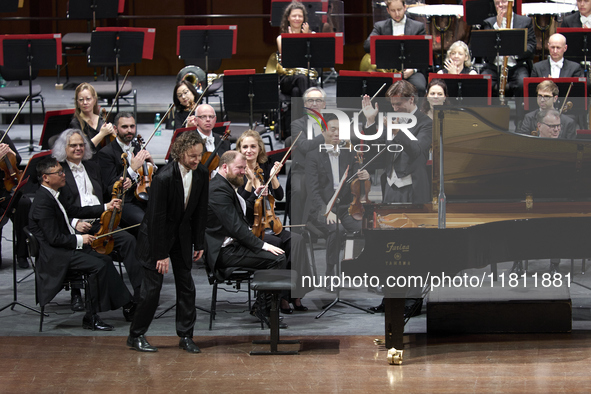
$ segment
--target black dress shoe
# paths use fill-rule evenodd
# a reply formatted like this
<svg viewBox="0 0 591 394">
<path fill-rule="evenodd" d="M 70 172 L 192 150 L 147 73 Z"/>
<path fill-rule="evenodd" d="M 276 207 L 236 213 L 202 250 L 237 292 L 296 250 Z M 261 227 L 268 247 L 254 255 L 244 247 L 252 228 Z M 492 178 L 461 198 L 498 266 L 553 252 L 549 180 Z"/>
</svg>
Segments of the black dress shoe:
<svg viewBox="0 0 591 394">
<path fill-rule="evenodd" d="M 84 311 L 85 309 L 84 303 L 80 294 L 72 294 L 71 299 L 71 310 L 76 312 L 79 311 Z"/>
<path fill-rule="evenodd" d="M 255 316 L 261 321 L 269 328 L 270 328 L 270 323 L 268 318 L 259 307 L 255 311 Z M 281 317 L 280 316 L 279 323 L 279 328 L 282 329 L 288 328 L 288 325 L 282 321 Z"/>
<path fill-rule="evenodd" d="M 404 315 L 405 318 L 411 318 L 409 317 L 419 316 L 421 313 L 422 303 L 423 299 L 421 298 L 412 299 L 414 298 L 409 298 L 405 300 Z"/>
<path fill-rule="evenodd" d="M 515 261 L 511 269 L 510 273 L 514 273 L 520 276 L 525 272 L 523 266 L 522 261 Z"/>
<path fill-rule="evenodd" d="M 132 302 L 122 308 L 124 317 L 127 322 L 132 322 L 135 312 L 137 305 L 137 304 Z"/>
<path fill-rule="evenodd" d="M 200 350 L 190 337 L 182 337 L 179 342 L 179 348 L 181 348 L 185 350 L 190 353 L 198 353 L 202 352 Z"/>
<path fill-rule="evenodd" d="M 91 316 L 85 315 L 83 319 L 83 328 L 87 329 L 103 331 L 110 331 L 114 330 L 114 326 L 108 324 L 103 322 L 97 314 Z"/>
<path fill-rule="evenodd" d="M 293 310 L 288 301 L 287 305 L 289 306 L 286 308 L 280 307 L 280 309 L 281 313 L 286 314 L 292 314 L 293 312 Z"/>
<path fill-rule="evenodd" d="M 27 259 L 28 258 L 22 257 L 18 257 L 17 260 L 18 266 L 23 269 L 29 268 L 29 263 Z"/>
<path fill-rule="evenodd" d="M 135 350 L 142 352 L 157 352 L 158 350 L 157 348 L 150 345 L 146 339 L 144 335 L 141 335 L 137 337 L 128 336 L 127 342 L 127 346 Z"/>
<path fill-rule="evenodd" d="M 290 301 L 293 305 L 293 310 L 298 311 L 306 311 L 309 309 L 301 303 L 301 299 L 291 299 Z M 299 302 L 299 305 L 296 303 Z"/>
<path fill-rule="evenodd" d="M 368 308 L 371 311 L 375 313 L 384 313 L 385 311 L 385 307 L 383 302 L 377 306 Z"/>
</svg>

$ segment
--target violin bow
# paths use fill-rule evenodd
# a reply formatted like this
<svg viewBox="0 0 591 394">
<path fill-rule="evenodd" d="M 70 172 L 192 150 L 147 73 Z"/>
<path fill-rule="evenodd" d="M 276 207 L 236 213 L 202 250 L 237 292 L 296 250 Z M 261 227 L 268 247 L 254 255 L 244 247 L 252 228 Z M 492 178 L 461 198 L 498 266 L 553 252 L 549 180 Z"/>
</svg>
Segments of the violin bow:
<svg viewBox="0 0 591 394">
<path fill-rule="evenodd" d="M 573 86 L 573 82 L 570 83 L 570 84 L 567 92 L 560 110 L 559 113 L 562 114 L 566 104 L 567 104 L 567 100 L 570 93 L 571 89 Z"/>
<path fill-rule="evenodd" d="M 95 237 L 95 239 L 99 239 L 100 238 L 109 236 L 116 233 L 130 229 L 141 225 L 141 223 L 139 223 L 128 227 L 115 230 L 109 233 L 106 233 L 99 236 Z"/>
<path fill-rule="evenodd" d="M 2 143 L 5 137 L 6 136 L 16 120 L 22 110 L 31 96 L 28 95 L 23 102 L 20 107 L 9 126 L 4 133 L 1 139 L 0 138 L 0 143 Z"/>
<path fill-rule="evenodd" d="M 119 96 L 123 89 L 128 77 L 130 70 L 128 70 L 120 87 L 116 95 L 108 112 L 106 113 L 104 121 L 106 122 L 116 103 Z"/>
<path fill-rule="evenodd" d="M 184 128 L 187 123 L 188 119 L 191 115 L 191 113 L 195 111 L 200 102 L 211 85 L 208 85 L 204 90 L 189 112 L 186 119 L 185 120 L 182 125 Z"/>
<path fill-rule="evenodd" d="M 174 104 L 170 104 L 170 105 L 167 111 L 158 124 L 155 128 L 150 137 L 143 146 L 142 149 L 145 149 L 146 147 L 154 136 L 156 132 L 160 127 L 163 122 L 169 115 L 174 107 Z"/>
<path fill-rule="evenodd" d="M 294 141 L 292 143 L 290 147 L 280 162 L 283 165 L 284 162 L 288 156 L 295 145 L 295 144 L 302 134 L 303 130 L 302 129 Z M 269 179 L 262 190 L 265 190 L 268 186 L 272 179 L 277 173 L 279 170 L 272 172 L 269 177 Z"/>
</svg>

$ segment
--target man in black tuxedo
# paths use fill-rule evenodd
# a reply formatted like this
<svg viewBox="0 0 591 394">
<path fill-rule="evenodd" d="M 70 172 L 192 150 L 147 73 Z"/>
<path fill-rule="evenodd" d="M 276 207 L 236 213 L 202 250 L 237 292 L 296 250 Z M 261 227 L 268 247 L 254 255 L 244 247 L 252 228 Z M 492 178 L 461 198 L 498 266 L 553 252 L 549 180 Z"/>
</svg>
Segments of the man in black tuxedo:
<svg viewBox="0 0 591 394">
<path fill-rule="evenodd" d="M 310 222 L 326 235 L 326 276 L 340 274 L 334 271 L 339 258 L 340 246 L 346 232 L 355 232 L 361 230 L 361 220 L 355 220 L 349 213 L 348 209 L 352 199 L 350 184 L 344 185 L 339 194 L 340 204 L 334 206 L 327 216 L 324 215 L 330 200 L 333 196 L 345 171 L 349 167 L 348 177 L 353 176 L 357 170 L 358 164 L 356 163 L 354 151 L 339 148 L 339 123 L 336 116 L 330 113 L 324 115 L 328 128 L 322 131 L 324 139 L 323 144 L 308 153 L 306 157 L 306 187 L 307 195 L 303 217 L 305 222 Z M 369 173 L 364 170 L 359 173 L 359 179 L 364 181 L 369 179 Z M 337 234 L 337 220 L 339 222 Z"/>
<path fill-rule="evenodd" d="M 213 152 L 218 145 L 220 146 L 216 154 L 221 157 L 225 152 L 231 149 L 231 144 L 229 140 L 222 141 L 221 136 L 214 134 L 213 131 L 217 119 L 214 108 L 208 104 L 200 104 L 195 111 L 196 116 L 190 116 L 187 121 L 187 127 L 197 127 L 197 130 L 205 143 L 205 152 Z M 215 174 L 212 171 L 212 178 Z"/>
<path fill-rule="evenodd" d="M 572 14 L 564 17 L 561 27 L 576 28 L 591 28 L 591 0 L 576 0 L 578 10 Z"/>
<path fill-rule="evenodd" d="M 51 153 L 61 164 L 66 177 L 66 185 L 60 189 L 59 199 L 67 211 L 70 206 L 79 208 L 84 207 L 104 206 L 104 200 L 103 187 L 100 180 L 100 169 L 97 163 L 90 160 L 92 156 L 92 149 L 89 141 L 79 129 L 68 129 L 60 134 L 56 140 Z M 136 305 L 139 300 L 143 271 L 135 256 L 136 239 L 126 231 L 121 231 L 113 234 L 114 248 L 121 256 L 133 288 L 133 297 L 134 303 L 132 307 L 128 309 L 124 308 L 124 314 L 127 321 L 131 321 Z M 78 232 L 82 234 L 95 234 L 101 229 L 100 216 L 87 220 L 72 217 L 71 225 Z M 72 310 L 79 310 L 80 306 L 83 308 L 79 289 L 72 289 Z"/>
<path fill-rule="evenodd" d="M 29 228 L 39 242 L 40 249 L 36 267 L 37 273 L 37 295 L 39 304 L 43 306 L 50 302 L 61 289 L 68 270 L 79 271 L 88 274 L 88 288 L 89 296 L 83 323 L 83 328 L 109 331 L 115 329 L 111 325 L 104 323 L 96 313 L 100 311 L 112 310 L 131 304 L 131 296 L 113 265 L 110 257 L 96 253 L 89 246 L 96 237 L 89 234 L 78 235 L 71 226 L 68 215 L 59 200 L 59 189 L 65 186 L 65 173 L 56 159 L 49 157 L 39 161 L 36 169 L 41 186 L 37 190 L 29 215 Z M 71 206 L 67 211 L 73 216 L 84 218 L 97 218 L 105 208 L 97 206 L 79 208 Z M 108 209 L 119 207 L 122 201 L 115 199 L 107 204 Z"/>
<path fill-rule="evenodd" d="M 523 97 L 523 78 L 529 77 L 532 62 L 536 46 L 536 39 L 534 29 L 531 18 L 513 13 L 512 18 L 512 26 L 509 28 L 527 28 L 527 48 L 525 52 L 516 56 L 509 56 L 508 63 L 507 83 L 505 92 L 505 96 L 509 97 L 511 92 L 514 97 Z M 482 26 L 483 30 L 496 30 L 506 27 L 507 19 L 507 0 L 494 0 L 497 16 L 485 19 Z M 499 57 L 495 59 L 487 59 L 481 74 L 486 74 L 491 75 L 495 91 L 498 91 L 499 76 L 498 73 L 498 66 L 503 66 L 503 57 Z M 516 110 L 518 114 L 517 119 L 522 118 L 521 98 L 516 103 Z"/>
<path fill-rule="evenodd" d="M 423 23 L 411 19 L 406 16 L 406 8 L 405 0 L 386 0 L 387 11 L 391 18 L 383 21 L 377 22 L 374 26 L 373 30 L 364 43 L 364 51 L 370 53 L 370 37 L 377 35 L 426 35 L 425 27 Z M 426 85 L 426 78 L 419 70 L 413 69 L 405 69 L 403 72 L 403 78 L 407 80 L 416 87 L 421 96 L 425 95 Z"/>
<path fill-rule="evenodd" d="M 262 187 L 256 190 L 246 202 L 235 190 L 243 185 L 246 166 L 246 159 L 242 154 L 236 151 L 228 151 L 221 156 L 218 172 L 211 181 L 210 186 L 205 237 L 207 242 L 206 261 L 214 275 L 218 272 L 231 272 L 237 269 L 244 269 L 254 271 L 264 269 L 282 269 L 286 267 L 286 258 L 283 250 L 255 237 L 248 225 L 247 215 L 252 215 L 255 201 L 260 194 Z M 256 312 L 258 318 L 268 323 L 266 319 L 268 315 L 268 304 L 260 296 L 257 301 L 258 305 Z"/>
<path fill-rule="evenodd" d="M 395 136 L 392 141 L 385 141 L 389 144 L 400 144 L 403 148 L 402 152 L 393 154 L 389 153 L 383 154 L 378 163 L 386 170 L 381 177 L 381 182 L 383 202 L 390 203 L 427 203 L 431 201 L 431 182 L 426 165 L 432 140 L 432 120 L 418 109 L 416 89 L 406 81 L 398 81 L 387 90 L 386 94 L 395 112 L 407 113 L 416 117 L 416 125 L 408 129 L 416 139 L 411 139 L 407 134 L 397 129 L 392 130 Z M 376 133 L 376 118 L 378 114 L 378 105 L 372 106 L 370 98 L 366 95 L 362 100 L 362 106 L 366 119 L 365 134 L 372 135 Z M 399 123 L 406 122 L 402 118 Z"/>
<path fill-rule="evenodd" d="M 199 349 L 192 340 L 196 317 L 195 302 L 195 287 L 191 272 L 193 261 L 201 258 L 205 246 L 204 237 L 209 182 L 207 171 L 200 163 L 203 152 L 203 140 L 196 132 L 190 131 L 182 134 L 173 142 L 171 153 L 173 160 L 160 170 L 153 180 L 146 214 L 139 230 L 136 253 L 138 259 L 144 267 L 144 276 L 141 288 L 141 298 L 131 325 L 127 345 L 136 350 L 146 352 L 154 352 L 158 350 L 148 343 L 144 336 L 155 314 L 163 281 L 163 275 L 167 273 L 171 263 L 173 270 L 177 297 L 176 306 L 176 332 L 180 338 L 179 347 L 191 353 L 200 353 Z"/>
<path fill-rule="evenodd" d="M 551 35 L 548 41 L 548 49 L 550 57 L 546 60 L 539 61 L 533 65 L 531 77 L 548 77 L 553 78 L 580 77 L 584 76 L 583 70 L 580 64 L 563 58 L 567 49 L 566 38 L 561 34 L 556 33 L 556 34 Z"/>
<path fill-rule="evenodd" d="M 117 133 L 117 138 L 97 153 L 98 159 L 98 163 L 101 168 L 101 174 L 102 182 L 106 187 L 107 193 L 112 193 L 114 184 L 123 176 L 123 169 L 122 154 L 127 152 L 127 160 L 128 166 L 124 188 L 128 189 L 124 199 L 125 204 L 122 213 L 122 226 L 126 227 L 138 224 L 142 221 L 146 207 L 146 202 L 135 197 L 136 184 L 131 182 L 138 179 L 138 170 L 142 167 L 144 163 L 155 167 L 149 151 L 145 149 L 141 150 L 138 146 L 134 146 L 132 142 L 136 136 L 136 122 L 132 113 L 118 113 L 113 122 Z M 136 234 L 135 229 L 131 233 Z"/>
</svg>

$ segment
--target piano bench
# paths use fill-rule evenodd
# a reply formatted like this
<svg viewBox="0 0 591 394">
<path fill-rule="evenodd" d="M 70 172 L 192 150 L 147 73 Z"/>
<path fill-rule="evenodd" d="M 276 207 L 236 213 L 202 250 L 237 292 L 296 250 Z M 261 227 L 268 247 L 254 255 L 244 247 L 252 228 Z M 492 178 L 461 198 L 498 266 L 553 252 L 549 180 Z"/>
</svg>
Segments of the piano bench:
<svg viewBox="0 0 591 394">
<path fill-rule="evenodd" d="M 295 284 L 295 275 L 292 276 L 292 271 L 287 269 L 270 269 L 256 271 L 253 276 L 250 285 L 251 289 L 259 292 L 268 293 L 272 295 L 271 307 L 269 320 L 270 326 L 270 340 L 256 340 L 251 343 L 256 344 L 270 344 L 270 351 L 251 351 L 249 355 L 293 355 L 298 354 L 298 351 L 278 351 L 277 344 L 299 344 L 300 340 L 280 340 L 279 325 L 279 301 L 281 292 L 292 289 Z"/>
</svg>

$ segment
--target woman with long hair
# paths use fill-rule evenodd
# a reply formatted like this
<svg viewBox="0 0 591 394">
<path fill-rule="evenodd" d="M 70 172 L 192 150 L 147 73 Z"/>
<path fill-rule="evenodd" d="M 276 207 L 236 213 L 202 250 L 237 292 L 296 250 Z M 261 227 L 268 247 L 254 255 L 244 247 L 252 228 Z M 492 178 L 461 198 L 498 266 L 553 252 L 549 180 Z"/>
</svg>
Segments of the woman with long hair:
<svg viewBox="0 0 591 394">
<path fill-rule="evenodd" d="M 440 79 L 433 79 L 428 85 L 426 92 L 426 96 L 423 98 L 423 102 L 421 106 L 421 111 L 433 119 L 433 106 L 438 105 L 444 105 L 448 96 L 447 86 L 444 80 Z"/>
<path fill-rule="evenodd" d="M 95 148 L 100 149 L 100 145 L 104 138 L 110 135 L 117 137 L 115 129 L 111 123 L 105 123 L 99 113 L 98 98 L 94 87 L 88 83 L 82 83 L 75 89 L 75 111 L 74 116 L 70 124 L 70 128 L 82 130 L 85 135 L 90 139 Z"/>
</svg>

